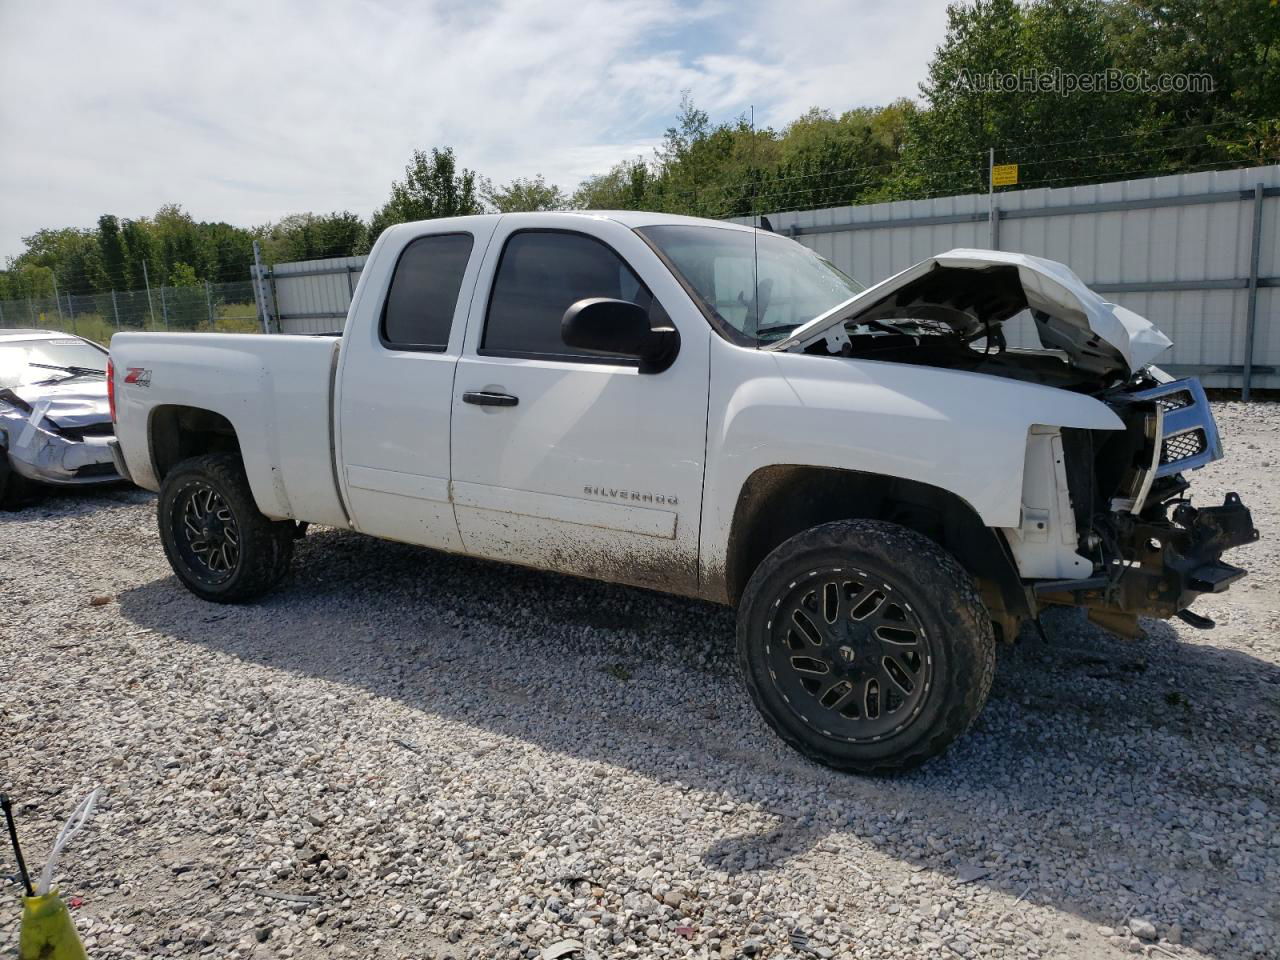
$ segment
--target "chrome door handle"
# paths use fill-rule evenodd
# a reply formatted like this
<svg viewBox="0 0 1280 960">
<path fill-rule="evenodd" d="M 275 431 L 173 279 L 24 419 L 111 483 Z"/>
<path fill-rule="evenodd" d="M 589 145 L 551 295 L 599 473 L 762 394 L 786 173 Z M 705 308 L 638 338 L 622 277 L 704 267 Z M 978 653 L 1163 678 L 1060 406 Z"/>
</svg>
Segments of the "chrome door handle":
<svg viewBox="0 0 1280 960">
<path fill-rule="evenodd" d="M 484 406 L 500 406 L 507 407 L 519 405 L 517 396 L 502 393 L 483 391 L 468 391 L 463 393 L 462 400 L 467 403 Z"/>
</svg>

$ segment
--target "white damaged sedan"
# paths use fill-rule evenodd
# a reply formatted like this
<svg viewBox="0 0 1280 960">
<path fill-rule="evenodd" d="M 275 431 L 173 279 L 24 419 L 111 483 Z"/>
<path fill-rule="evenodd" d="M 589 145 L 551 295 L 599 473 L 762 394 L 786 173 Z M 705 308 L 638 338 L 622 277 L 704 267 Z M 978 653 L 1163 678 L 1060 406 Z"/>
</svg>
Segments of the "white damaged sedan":
<svg viewBox="0 0 1280 960">
<path fill-rule="evenodd" d="M 110 442 L 115 437 L 110 415 L 105 374 L 108 353 L 101 346 L 79 337 L 50 330 L 0 330 L 0 503 L 14 502 L 34 483 L 57 485 L 80 485 L 116 482 L 122 478 L 113 463 Z"/>
</svg>

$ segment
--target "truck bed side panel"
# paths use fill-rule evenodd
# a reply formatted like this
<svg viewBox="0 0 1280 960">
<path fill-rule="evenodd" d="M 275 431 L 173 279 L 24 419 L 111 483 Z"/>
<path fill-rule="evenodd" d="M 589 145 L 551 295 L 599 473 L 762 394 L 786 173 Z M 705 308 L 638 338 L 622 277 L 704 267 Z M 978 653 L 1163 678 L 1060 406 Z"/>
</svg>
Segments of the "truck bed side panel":
<svg viewBox="0 0 1280 960">
<path fill-rule="evenodd" d="M 209 410 L 227 418 L 235 428 L 254 498 L 265 515 L 346 527 L 347 522 L 334 485 L 331 467 L 330 399 L 330 367 L 337 344 L 334 338 L 278 335 L 184 334 L 118 334 L 112 339 L 111 350 L 117 378 L 117 433 L 135 483 L 155 491 L 160 485 L 152 455 L 149 432 L 154 410 L 166 404 Z M 128 383 L 130 369 L 146 371 Z"/>
</svg>

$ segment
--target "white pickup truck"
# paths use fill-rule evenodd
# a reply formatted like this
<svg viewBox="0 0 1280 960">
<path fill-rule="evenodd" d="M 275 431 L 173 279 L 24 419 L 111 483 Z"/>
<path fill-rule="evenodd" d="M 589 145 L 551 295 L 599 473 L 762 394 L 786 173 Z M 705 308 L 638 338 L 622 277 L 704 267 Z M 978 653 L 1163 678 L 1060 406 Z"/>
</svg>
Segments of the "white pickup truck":
<svg viewBox="0 0 1280 960">
<path fill-rule="evenodd" d="M 1078 605 L 1113 632 L 1135 633 L 1139 614 L 1213 625 L 1186 609 L 1199 593 L 1222 590 L 1245 572 L 1221 561 L 1222 551 L 1257 537 L 1249 512 L 1232 494 L 1222 506 L 1192 508 L 1183 474 L 1222 455 L 1215 425 L 1199 383 L 1172 379 L 1149 364 L 1170 342 L 1145 319 L 1101 299 L 1063 265 L 1015 253 L 953 249 L 866 289 L 790 238 L 732 224 L 641 212 L 481 215 L 406 224 L 385 231 L 368 257 L 341 336 L 121 334 L 112 339 L 110 382 L 121 472 L 159 495 L 157 522 L 176 576 L 200 598 L 227 603 L 257 597 L 285 576 L 295 540 L 311 522 L 429 547 L 737 605 L 740 662 L 750 694 L 778 735 L 811 758 L 840 769 L 873 772 L 907 769 L 944 750 L 980 713 L 993 678 L 995 647 L 1049 604 Z M 1037 347 L 1010 346 L 1018 322 Z"/>
</svg>

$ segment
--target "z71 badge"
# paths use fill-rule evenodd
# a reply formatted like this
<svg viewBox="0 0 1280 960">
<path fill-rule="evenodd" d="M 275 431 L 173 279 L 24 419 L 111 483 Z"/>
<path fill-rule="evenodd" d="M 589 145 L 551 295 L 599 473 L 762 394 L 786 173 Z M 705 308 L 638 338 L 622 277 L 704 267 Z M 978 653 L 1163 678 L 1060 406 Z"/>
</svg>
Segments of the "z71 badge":
<svg viewBox="0 0 1280 960">
<path fill-rule="evenodd" d="M 152 371 L 146 368 L 130 367 L 127 372 L 123 382 L 126 384 L 133 384 L 144 387 L 150 387 Z"/>
</svg>

